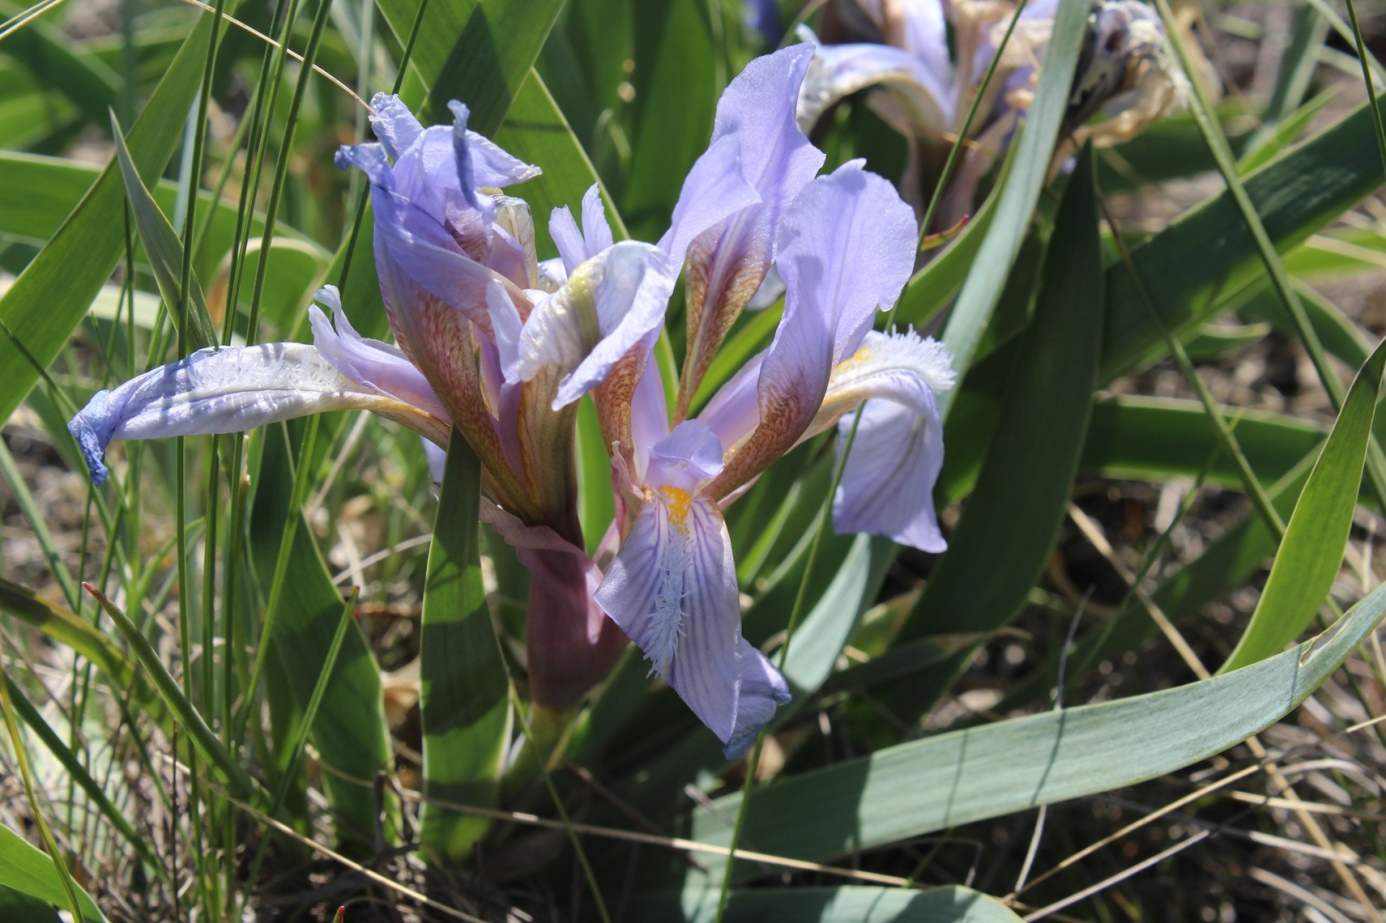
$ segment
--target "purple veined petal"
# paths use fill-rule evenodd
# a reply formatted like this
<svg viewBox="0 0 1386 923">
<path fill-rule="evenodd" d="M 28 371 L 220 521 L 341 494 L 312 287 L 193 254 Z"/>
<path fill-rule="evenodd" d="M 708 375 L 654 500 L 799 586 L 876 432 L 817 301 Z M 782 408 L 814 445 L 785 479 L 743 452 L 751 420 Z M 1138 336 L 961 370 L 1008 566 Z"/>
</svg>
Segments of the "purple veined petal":
<svg viewBox="0 0 1386 923">
<path fill-rule="evenodd" d="M 764 375 L 775 376 L 787 368 L 807 368 L 812 361 L 814 374 L 828 371 L 816 363 L 822 352 L 830 352 L 833 366 L 855 350 L 874 321 L 876 312 L 893 304 L 912 273 L 918 226 L 913 214 L 889 182 L 863 169 L 863 161 L 851 161 L 805 187 L 781 226 L 778 266 L 786 287 L 785 312 L 766 358 Z M 794 329 L 824 330 L 830 338 L 826 343 L 804 343 L 808 352 L 796 351 Z"/>
<path fill-rule="evenodd" d="M 762 208 L 756 214 L 756 223 L 769 231 L 772 244 L 779 214 L 821 167 L 826 156 L 811 144 L 795 122 L 800 88 L 813 55 L 812 47 L 794 46 L 752 60 L 725 90 L 718 104 L 710 147 L 693 167 L 684 185 L 669 233 L 660 242 L 678 263 L 691 241 L 722 219 L 758 201 Z M 721 199 L 724 208 L 720 217 L 712 211 Z M 743 200 L 740 206 L 732 209 L 733 197 Z"/>
<path fill-rule="evenodd" d="M 517 298 L 520 294 L 514 284 L 491 268 L 464 253 L 441 225 L 398 195 L 376 188 L 372 196 L 375 207 L 375 247 L 378 263 L 391 265 L 389 278 L 400 290 L 386 299 L 393 311 L 408 311 L 415 299 L 405 290 L 416 285 L 475 321 L 487 326 L 486 289 L 493 280 L 507 283 Z M 387 283 L 386 273 L 382 271 L 382 285 Z"/>
<path fill-rule="evenodd" d="M 815 45 L 817 51 L 804 81 L 797 108 L 798 125 L 806 131 L 811 130 L 826 110 L 851 94 L 873 87 L 889 94 L 892 102 L 886 111 L 895 128 L 922 138 L 940 137 L 953 121 L 952 92 L 946 70 L 938 72 L 910 52 L 887 45 L 863 43 L 836 45 Z M 805 31 L 806 38 L 817 43 L 810 32 Z"/>
<path fill-rule="evenodd" d="M 99 392 L 69 423 L 98 487 L 109 473 L 103 462 L 104 449 L 110 441 L 239 432 L 262 425 L 315 413 L 346 409 L 369 409 L 403 423 L 435 441 L 446 442 L 448 424 L 415 407 L 353 383 L 311 346 L 295 343 L 272 343 L 242 348 L 202 349 L 179 361 L 144 373 L 112 390 Z"/>
<path fill-rule="evenodd" d="M 477 188 L 478 184 L 473 172 L 471 148 L 467 126 L 470 111 L 466 105 L 453 99 L 447 104 L 454 117 L 451 139 L 455 160 L 455 170 L 458 187 L 469 206 L 481 213 L 488 225 L 494 216 L 494 204 L 488 196 L 484 197 L 478 195 Z"/>
<path fill-rule="evenodd" d="M 677 272 L 663 251 L 649 244 L 623 240 L 578 267 L 561 290 L 533 308 L 520 335 L 520 371 L 523 380 L 531 380 L 548 366 L 565 371 L 552 406 L 557 410 L 579 399 L 584 393 L 604 381 L 614 365 L 633 350 L 649 351 L 658 335 Z"/>
<path fill-rule="evenodd" d="M 708 427 L 698 421 L 687 420 L 680 423 L 665 437 L 652 446 L 646 477 L 647 484 L 675 487 L 687 493 L 692 493 L 699 483 L 715 477 L 724 468 L 722 443 Z"/>
<path fill-rule="evenodd" d="M 735 760 L 743 756 L 754 742 L 760 731 L 770 723 L 778 706 L 787 704 L 794 698 L 784 678 L 762 653 L 743 638 L 741 644 L 742 679 L 736 724 L 729 740 L 725 742 L 723 754 L 727 760 Z"/>
<path fill-rule="evenodd" d="M 709 428 L 727 449 L 736 447 L 753 433 L 760 421 L 760 413 L 758 384 L 765 351 L 752 358 L 716 391 L 697 419 Z"/>
<path fill-rule="evenodd" d="M 718 105 L 711 152 L 728 138 L 736 141 L 741 172 L 759 196 L 760 202 L 731 214 L 690 241 L 686 261 L 688 343 L 681 375 L 675 418 L 682 418 L 726 333 L 762 283 L 774 257 L 778 230 L 784 211 L 824 163 L 824 154 L 812 145 L 795 120 L 800 87 L 813 56 L 812 47 L 796 46 L 753 60 L 728 87 Z"/>
<path fill-rule="evenodd" d="M 707 150 L 695 162 L 684 182 L 680 195 L 672 214 L 670 227 L 658 242 L 676 265 L 682 265 L 692 240 L 730 215 L 761 202 L 760 194 L 742 171 L 740 139 L 733 136 L 714 137 Z"/>
<path fill-rule="evenodd" d="M 371 104 L 372 114 L 370 118 L 371 126 L 391 160 L 398 160 L 403 152 L 415 143 L 423 130 L 423 126 L 397 95 L 378 93 L 372 97 Z"/>
<path fill-rule="evenodd" d="M 738 592 L 729 536 L 719 510 L 707 499 L 670 487 L 653 490 L 594 597 L 598 604 L 643 651 L 654 672 L 666 679 L 699 719 L 727 744 L 739 727 L 742 662 Z"/>
<path fill-rule="evenodd" d="M 492 280 L 487 290 L 487 305 L 504 380 L 519 382 L 520 336 L 523 325 L 518 311 L 502 285 Z"/>
<path fill-rule="evenodd" d="M 901 4 L 904 21 L 904 47 L 913 54 L 946 85 L 951 76 L 952 68 L 947 39 L 947 24 L 945 19 L 942 0 L 904 0 Z"/>
<path fill-rule="evenodd" d="M 757 385 L 760 423 L 710 489 L 719 499 L 753 477 L 795 444 L 817 415 L 834 366 L 853 353 L 873 323 L 877 309 L 892 305 L 912 272 L 917 228 L 913 213 L 887 181 L 862 169 L 861 161 L 851 161 L 829 175 L 815 179 L 803 189 L 781 224 L 777 265 L 786 286 L 785 309 L 774 338 L 764 357 Z"/>
<path fill-rule="evenodd" d="M 339 293 L 335 286 L 327 285 L 314 295 L 315 300 L 327 306 L 334 313 L 332 322 L 315 306 L 309 307 L 309 320 L 317 352 L 343 375 L 359 384 L 417 407 L 444 422 L 451 422 L 436 394 L 423 375 L 398 348 L 380 341 L 363 337 L 353 328 L 341 306 Z"/>
<path fill-rule="evenodd" d="M 953 388 L 955 381 L 950 355 L 940 342 L 912 331 L 885 334 L 872 331 L 867 335 L 859 349 L 835 368 L 813 429 L 820 431 L 847 411 L 868 398 L 880 398 L 908 406 L 917 414 L 924 415 L 934 411 L 937 393 Z"/>
<path fill-rule="evenodd" d="M 862 406 L 860 423 L 833 504 L 834 527 L 838 533 L 863 532 L 886 536 L 897 542 L 933 553 L 941 553 L 947 546 L 938 527 L 932 493 L 944 460 L 943 429 L 936 404 L 922 415 L 912 407 L 885 400 L 869 400 Z M 852 426 L 853 414 L 839 421 L 838 453 L 842 450 Z"/>
<path fill-rule="evenodd" d="M 497 429 L 503 454 L 514 471 L 523 470 L 522 453 L 517 424 L 522 383 L 519 374 L 519 340 L 522 324 L 518 311 L 500 283 L 493 281 L 488 288 L 488 305 L 495 341 L 494 347 L 486 343 L 481 350 L 483 379 L 487 378 L 488 361 L 493 355 L 497 381 L 491 383 L 499 424 Z"/>
<path fill-rule="evenodd" d="M 469 130 L 466 135 L 472 154 L 473 178 L 479 188 L 505 188 L 525 182 L 542 174 L 541 167 L 523 162 L 506 152 L 489 139 L 475 132 Z"/>
</svg>

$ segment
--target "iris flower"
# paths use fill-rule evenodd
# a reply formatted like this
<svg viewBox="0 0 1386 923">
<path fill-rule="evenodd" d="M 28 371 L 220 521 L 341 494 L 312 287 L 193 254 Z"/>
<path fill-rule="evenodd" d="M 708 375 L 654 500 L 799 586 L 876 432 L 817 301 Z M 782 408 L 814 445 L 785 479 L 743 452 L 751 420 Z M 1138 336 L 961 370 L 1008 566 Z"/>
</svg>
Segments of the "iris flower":
<svg viewBox="0 0 1386 923">
<path fill-rule="evenodd" d="M 912 212 L 889 184 L 854 161 L 818 177 L 824 158 L 797 127 L 795 106 L 814 49 L 798 45 L 752 62 L 723 93 L 709 147 L 689 171 L 667 232 L 658 243 L 615 241 L 596 186 L 583 198 L 581 227 L 566 208 L 555 209 L 549 227 L 560 257 L 539 263 L 528 205 L 502 191 L 539 173 L 467 128 L 467 108 L 453 103 L 453 125 L 424 128 L 395 96 L 373 99 L 374 143 L 342 148 L 337 162 L 366 172 L 373 192 L 376 264 L 396 347 L 358 335 L 330 285 L 315 296 L 332 314 L 309 307 L 313 341 L 203 350 L 97 395 L 70 423 L 98 485 L 105 479 L 104 449 L 111 440 L 231 432 L 324 410 L 367 409 L 402 423 L 443 449 L 455 426 L 483 463 L 484 515 L 531 572 L 526 662 L 534 706 L 567 715 L 610 669 L 629 637 L 735 758 L 791 696 L 787 684 L 763 654 L 743 639 L 733 557 L 722 513 L 772 462 L 797 444 L 837 425 L 841 441 L 863 400 L 857 441 L 833 504 L 838 530 L 880 533 L 931 552 L 944 549 L 930 496 L 942 461 L 942 429 L 934 394 L 953 383 L 948 358 L 939 345 L 914 333 L 874 333 L 876 311 L 891 306 L 913 269 L 917 229 Z M 774 265 L 785 282 L 785 310 L 771 345 L 724 384 L 694 418 L 689 416 L 694 395 L 728 330 Z M 578 519 L 574 445 L 577 400 L 590 393 L 611 459 L 617 515 L 595 559 L 587 555 Z M 687 289 L 688 349 L 671 404 L 651 354 L 680 273 Z"/>
<path fill-rule="evenodd" d="M 996 0 L 837 0 L 824 26 L 833 33 L 833 43 L 820 44 L 799 101 L 799 123 L 808 132 L 835 103 L 858 91 L 868 91 L 867 104 L 907 140 L 909 161 L 903 181 L 907 199 L 922 205 L 922 171 L 940 167 L 977 94 L 983 94 L 967 139 L 974 142 L 941 208 L 942 226 L 949 226 L 971 210 L 977 182 L 1009 143 L 1017 123 L 1031 103 L 1059 0 L 1029 0 L 1021 11 L 1014 33 L 1002 52 L 992 84 L 981 85 L 1015 11 L 1014 3 Z M 1171 107 L 1181 95 L 1182 81 L 1167 51 L 1163 26 L 1154 11 L 1138 0 L 1097 0 L 1093 6 L 1070 98 L 1066 126 L 1077 144 L 1089 136 L 1100 147 L 1132 138 Z M 1093 127 L 1084 124 L 1100 111 L 1107 118 Z M 805 28 L 800 33 L 807 42 L 818 44 L 819 38 Z"/>
</svg>

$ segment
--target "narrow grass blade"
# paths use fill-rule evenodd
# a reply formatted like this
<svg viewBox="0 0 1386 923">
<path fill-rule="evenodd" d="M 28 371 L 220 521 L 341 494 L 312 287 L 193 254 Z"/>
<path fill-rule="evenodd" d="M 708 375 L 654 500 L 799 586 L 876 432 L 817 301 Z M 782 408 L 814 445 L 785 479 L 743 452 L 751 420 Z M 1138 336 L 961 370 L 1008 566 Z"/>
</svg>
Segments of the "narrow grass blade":
<svg viewBox="0 0 1386 923">
<path fill-rule="evenodd" d="M 1380 345 L 1358 374 L 1297 503 L 1256 610 L 1238 644 L 1221 669 L 1225 672 L 1245 666 L 1278 652 L 1305 629 L 1327 597 L 1340 568 L 1356 506 L 1386 359 L 1386 344 Z"/>
<path fill-rule="evenodd" d="M 430 550 L 420 638 L 420 703 L 423 737 L 425 798 L 483 807 L 498 806 L 500 773 L 511 731 L 508 672 L 497 645 L 479 563 L 478 526 L 480 463 L 455 428 L 451 437 Z M 420 845 L 425 853 L 450 863 L 464 862 L 491 824 L 486 819 L 436 806 L 425 800 L 421 820 Z"/>
<path fill-rule="evenodd" d="M 9 696 L 10 685 L 7 677 L 0 672 L 0 715 L 6 728 L 13 756 L 29 805 L 31 818 L 38 831 L 46 849 L 53 869 L 59 878 L 66 899 L 64 905 L 73 917 L 80 919 L 83 915 L 78 887 L 45 817 L 38 796 L 25 742 L 20 735 L 14 706 Z M 0 657 L 6 656 L 0 647 Z"/>
<path fill-rule="evenodd" d="M 205 348 L 220 342 L 209 318 L 206 301 L 201 288 L 191 277 L 185 298 L 182 292 L 181 276 L 184 250 L 177 233 L 155 203 L 139 176 L 118 123 L 113 114 L 111 118 L 117 159 L 136 228 L 154 273 L 157 284 L 178 330 L 185 333 L 188 344 L 195 349 Z M 180 306 L 185 310 L 180 317 Z"/>
<path fill-rule="evenodd" d="M 112 162 L 42 252 L 38 254 L 0 300 L 0 369 L 6 370 L 0 386 L 0 419 L 8 419 L 38 378 L 38 367 L 50 365 L 111 273 L 124 248 L 124 193 L 118 166 Z M 131 158 L 146 181 L 157 176 L 180 141 L 189 107 L 195 97 L 206 52 L 211 19 L 204 15 L 190 33 L 127 138 Z"/>
<path fill-rule="evenodd" d="M 128 616 L 97 588 L 88 582 L 83 587 L 95 598 L 123 635 L 136 659 L 148 674 L 166 705 L 173 712 L 199 752 L 209 761 L 235 796 L 244 799 L 262 794 L 258 784 L 222 745 L 164 665 L 158 653 Z"/>
<path fill-rule="evenodd" d="M 109 110 L 117 104 L 122 90 L 120 77 L 98 57 L 75 42 L 55 24 L 39 19 L 28 23 L 22 29 L 4 36 L 4 53 L 22 63 L 45 87 L 63 94 L 79 109 L 87 120 L 99 126 L 107 120 Z M 20 12 L 21 8 L 7 0 L 0 3 L 0 15 L 7 19 Z"/>
<path fill-rule="evenodd" d="M 1003 187 L 994 194 L 1001 198 L 996 207 L 996 217 L 978 253 L 943 332 L 942 341 L 954 357 L 955 369 L 967 370 L 1028 230 L 1045 179 L 1069 100 L 1069 90 L 1086 32 L 1089 7 L 1081 2 L 1060 3 L 1034 101 L 1028 113 Z M 940 407 L 946 416 L 953 391 L 940 395 Z"/>
<path fill-rule="evenodd" d="M 154 852 L 146 838 L 138 832 L 91 775 L 72 751 L 57 735 L 19 688 L 6 676 L 9 701 L 18 716 L 39 738 L 50 752 L 62 765 L 70 777 L 82 790 L 101 814 L 126 841 L 148 870 L 172 885 L 165 865 Z"/>
<path fill-rule="evenodd" d="M 49 856 L 32 846 L 17 833 L 0 824 L 0 885 L 53 906 L 65 908 L 69 906 L 67 896 L 58 872 Z M 78 890 L 78 900 L 80 912 L 87 923 L 106 923 L 106 918 L 84 890 Z"/>
<path fill-rule="evenodd" d="M 323 774 L 324 789 L 337 817 L 339 838 L 362 845 L 371 842 L 383 809 L 388 839 L 397 835 L 397 808 L 392 799 L 377 805 L 371 786 L 379 772 L 388 772 L 392 764 L 379 669 L 360 629 L 349 630 L 310 734 L 322 761 L 332 768 Z M 343 602 L 306 524 L 300 521 L 295 530 L 273 634 L 267 643 L 293 698 L 292 709 L 301 715 L 311 699 L 315 683 L 338 626 Z M 294 478 L 283 426 L 266 428 L 259 481 L 249 519 L 249 553 L 264 586 L 276 569 L 278 544 L 286 532 Z"/>
<path fill-rule="evenodd" d="M 166 722 L 166 714 L 154 691 L 138 670 L 137 664 L 118 649 L 104 633 L 72 612 L 41 599 L 28 588 L 0 579 L 0 609 L 35 627 L 57 643 L 63 644 L 93 663 L 110 681 L 114 688 L 129 689 L 143 711 L 157 721 Z"/>
<path fill-rule="evenodd" d="M 1147 242 L 1131 250 L 1131 260 L 1164 325 L 1177 334 L 1215 314 L 1232 295 L 1264 279 L 1261 254 L 1230 191 L 1224 190 L 1180 217 Z M 1244 190 L 1277 250 L 1284 252 L 1296 246 L 1380 186 L 1384 177 L 1371 114 L 1365 105 L 1308 141 L 1281 155 L 1243 179 Z M 1100 381 L 1108 382 L 1165 351 L 1164 334 L 1150 313 L 1126 265 L 1119 261 L 1107 269 L 1107 305 Z"/>
<path fill-rule="evenodd" d="M 1271 725 L 1303 702 L 1386 617 L 1386 588 L 1378 588 L 1326 633 L 1282 654 L 1237 671 L 1192 684 L 1112 702 L 1077 707 L 944 734 L 904 744 L 778 782 L 753 796 L 743 840 L 762 852 L 819 860 L 938 830 L 1132 784 L 1168 773 L 1216 754 Z M 704 843 L 727 844 L 741 796 L 733 793 L 693 812 L 690 836 Z M 724 870 L 716 865 L 708 876 L 688 872 L 688 886 L 710 895 Z M 744 863 L 734 877 L 741 880 L 759 872 L 757 865 Z"/>
</svg>

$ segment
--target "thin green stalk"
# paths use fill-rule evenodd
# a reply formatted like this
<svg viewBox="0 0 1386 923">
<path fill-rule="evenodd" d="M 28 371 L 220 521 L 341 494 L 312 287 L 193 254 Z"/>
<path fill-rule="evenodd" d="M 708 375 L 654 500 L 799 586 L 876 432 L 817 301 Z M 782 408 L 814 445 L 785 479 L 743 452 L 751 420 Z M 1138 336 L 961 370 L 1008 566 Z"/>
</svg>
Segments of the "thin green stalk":
<svg viewBox="0 0 1386 923">
<path fill-rule="evenodd" d="M 1253 203 L 1246 192 L 1224 137 L 1211 115 L 1212 109 L 1197 79 L 1190 77 L 1190 108 L 1197 126 L 1224 179 L 1226 186 L 1256 243 L 1272 284 L 1294 325 L 1298 336 L 1309 356 L 1336 412 L 1341 408 L 1346 391 L 1329 363 L 1327 356 Z M 1195 73 L 1167 0 L 1155 0 L 1171 45 L 1175 51 L 1183 71 L 1187 76 Z M 1370 484 L 1380 506 L 1386 509 L 1386 462 L 1376 441 L 1372 440 L 1367 466 Z"/>
<path fill-rule="evenodd" d="M 10 707 L 39 738 L 51 753 L 65 768 L 70 780 L 80 787 L 97 809 L 128 844 L 148 869 L 171 885 L 167 870 L 153 850 L 147 838 L 140 835 L 77 758 L 73 749 L 62 741 L 12 679 L 4 677 Z"/>
<path fill-rule="evenodd" d="M 225 779 L 232 794 L 240 798 L 256 797 L 261 794 L 260 786 L 221 744 L 163 663 L 159 654 L 130 618 L 95 586 L 89 583 L 83 586 L 98 602 L 123 635 L 133 655 L 148 674 L 161 698 L 185 729 L 193 745 Z"/>
<path fill-rule="evenodd" d="M 1284 538 L 1285 524 L 1245 457 L 1208 388 L 1199 375 L 1182 344 L 1165 325 L 1146 289 L 1137 269 L 1132 261 L 1119 227 L 1106 208 L 1105 202 L 1099 199 L 1099 206 L 1112 233 L 1112 237 L 1140 298 L 1152 320 L 1159 328 L 1186 381 L 1196 391 L 1206 416 L 1212 425 L 1219 446 L 1236 467 L 1241 481 L 1254 506 L 1278 542 Z"/>
<path fill-rule="evenodd" d="M 255 712 L 255 697 L 271 644 L 281 596 L 287 577 L 288 566 L 308 487 L 312 466 L 311 462 L 319 418 L 316 414 L 307 420 L 294 482 L 284 534 L 281 541 L 250 678 L 242 697 L 242 712 L 240 718 L 235 722 L 242 733 L 237 736 L 237 740 L 243 739 L 244 727 Z"/>
<path fill-rule="evenodd" d="M 298 730 L 291 754 L 273 794 L 266 816 L 273 817 L 277 815 L 290 788 L 296 767 L 306 747 L 308 733 L 313 724 L 348 630 L 353 623 L 359 591 L 359 587 L 353 587 L 346 604 Z M 259 880 L 259 875 L 271 838 L 265 835 L 261 840 L 246 880 L 252 885 Z M 232 912 L 227 916 L 231 920 L 241 920 L 244 910 L 244 903 L 238 907 L 232 894 Z M 244 898 L 249 899 L 251 889 L 247 888 Z"/>
<path fill-rule="evenodd" d="M 1383 164 L 1383 170 L 1386 171 L 1386 130 L 1383 126 L 1383 119 L 1379 108 L 1375 86 L 1369 67 L 1369 57 L 1366 50 L 1356 12 L 1354 0 L 1346 0 L 1356 49 L 1362 69 L 1364 84 L 1369 99 L 1371 112 L 1376 130 L 1379 150 Z"/>
<path fill-rule="evenodd" d="M 269 138 L 269 128 L 276 106 L 288 44 L 298 9 L 298 0 L 286 0 L 281 0 L 276 6 L 269 32 L 280 31 L 279 44 L 265 48 L 248 119 L 251 129 L 246 154 L 247 172 L 241 187 L 230 255 L 226 309 L 223 326 L 223 343 L 229 344 L 234 327 L 235 309 L 239 302 L 242 271 L 248 247 L 249 226 Z M 261 92 L 268 85 L 268 93 Z"/>
<path fill-rule="evenodd" d="M 257 262 L 252 294 L 246 341 L 249 346 L 257 339 L 259 314 L 267 273 L 269 256 L 271 252 L 278 209 L 286 185 L 297 118 L 308 85 L 311 81 L 314 63 L 331 7 L 331 2 L 321 2 L 314 18 L 309 38 L 302 57 L 302 65 L 286 117 L 285 127 L 269 200 L 267 204 L 264 229 L 261 239 L 260 257 Z"/>
<path fill-rule="evenodd" d="M 970 132 L 982 100 L 993 79 L 1004 51 L 1025 8 L 1027 0 L 1020 0 L 1012 16 L 996 53 L 992 58 L 982 80 L 972 98 L 966 117 L 957 130 L 957 139 L 951 147 L 919 228 L 919 238 L 921 242 L 927 235 L 942 198 L 942 192 L 951 178 L 964 146 L 963 142 Z"/>
</svg>

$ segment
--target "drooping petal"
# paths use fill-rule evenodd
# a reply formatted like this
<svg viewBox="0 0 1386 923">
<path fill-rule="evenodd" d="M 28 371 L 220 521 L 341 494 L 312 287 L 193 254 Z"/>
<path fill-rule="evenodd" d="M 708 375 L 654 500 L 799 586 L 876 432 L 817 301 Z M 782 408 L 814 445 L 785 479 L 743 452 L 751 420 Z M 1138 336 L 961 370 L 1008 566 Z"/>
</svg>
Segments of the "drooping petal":
<svg viewBox="0 0 1386 923">
<path fill-rule="evenodd" d="M 661 249 L 644 243 L 623 240 L 577 267 L 565 286 L 533 309 L 520 335 L 520 376 L 528 381 L 547 368 L 559 368 L 564 374 L 553 403 L 556 410 L 571 403 L 605 379 L 615 364 L 631 352 L 647 353 L 658 335 L 677 272 Z"/>
<path fill-rule="evenodd" d="M 799 126 L 806 131 L 810 131 L 828 109 L 851 94 L 873 87 L 887 99 L 878 101 L 873 96 L 873 104 L 902 135 L 944 143 L 943 134 L 953 121 L 952 95 L 947 68 L 941 71 L 910 52 L 887 45 L 864 43 L 819 46 L 812 34 L 805 29 L 801 34 L 817 48 L 798 101 L 797 117 Z"/>
<path fill-rule="evenodd" d="M 719 511 L 709 500 L 671 487 L 653 489 L 596 594 L 596 601 L 643 651 L 654 672 L 665 678 L 700 720 L 725 743 L 730 743 L 746 721 L 740 720 L 743 661 L 738 592 L 729 536 Z"/>
<path fill-rule="evenodd" d="M 833 504 L 834 526 L 839 533 L 863 532 L 886 536 L 897 542 L 937 554 L 947 547 L 938 527 L 932 493 L 944 460 L 942 423 L 936 405 L 921 415 L 913 407 L 885 400 L 870 400 L 860 409 L 861 418 Z M 838 452 L 842 451 L 854 418 L 848 414 L 839 421 Z"/>
<path fill-rule="evenodd" d="M 852 161 L 805 187 L 782 221 L 777 263 L 786 286 L 785 308 L 773 342 L 765 354 L 758 382 L 759 424 L 710 489 L 719 498 L 752 478 L 797 442 L 819 411 L 833 367 L 854 352 L 873 323 L 877 309 L 892 305 L 913 269 L 917 225 L 912 212 L 887 181 L 862 169 L 862 161 Z"/>
<path fill-rule="evenodd" d="M 82 450 L 96 485 L 103 483 L 109 473 L 102 460 L 109 441 L 238 432 L 265 424 L 315 413 L 346 409 L 368 409 L 403 423 L 435 441 L 446 444 L 448 424 L 425 411 L 350 381 L 311 346 L 295 343 L 273 343 L 241 348 L 202 349 L 179 361 L 144 373 L 109 391 L 101 391 L 68 423 Z"/>
<path fill-rule="evenodd" d="M 741 644 L 742 679 L 736 724 L 730 739 L 726 741 L 723 752 L 726 759 L 734 760 L 742 757 L 754 742 L 761 729 L 770 723 L 778 706 L 785 705 L 792 701 L 793 696 L 784 678 L 762 653 L 743 638 Z"/>
<path fill-rule="evenodd" d="M 441 420 L 451 422 L 449 417 L 431 386 L 423 375 L 398 348 L 378 340 L 363 337 L 353 328 L 341 306 L 339 293 L 335 286 L 327 285 L 314 295 L 315 300 L 329 307 L 333 314 L 332 322 L 315 305 L 309 307 L 309 320 L 317 352 L 343 375 L 361 385 L 415 406 Z"/>
</svg>

